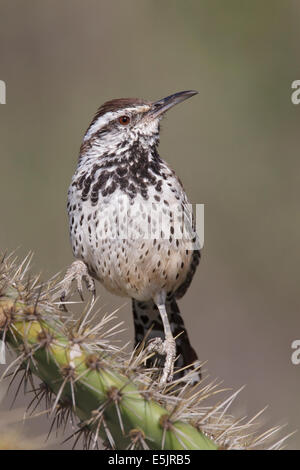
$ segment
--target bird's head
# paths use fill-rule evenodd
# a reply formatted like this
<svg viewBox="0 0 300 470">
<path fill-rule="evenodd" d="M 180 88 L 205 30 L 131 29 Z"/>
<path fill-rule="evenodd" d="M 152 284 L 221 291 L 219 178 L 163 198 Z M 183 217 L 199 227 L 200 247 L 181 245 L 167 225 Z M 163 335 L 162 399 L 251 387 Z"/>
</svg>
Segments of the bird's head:
<svg viewBox="0 0 300 470">
<path fill-rule="evenodd" d="M 161 119 L 167 111 L 175 105 L 198 93 L 195 91 L 182 91 L 174 94 L 154 102 L 146 101 L 135 98 L 126 98 L 116 99 L 106 102 L 100 107 L 85 134 L 82 148 L 86 150 L 92 150 L 94 154 L 105 152 L 118 152 L 118 149 L 123 150 L 137 142 L 144 147 L 157 145 L 159 141 L 159 124 Z"/>
</svg>

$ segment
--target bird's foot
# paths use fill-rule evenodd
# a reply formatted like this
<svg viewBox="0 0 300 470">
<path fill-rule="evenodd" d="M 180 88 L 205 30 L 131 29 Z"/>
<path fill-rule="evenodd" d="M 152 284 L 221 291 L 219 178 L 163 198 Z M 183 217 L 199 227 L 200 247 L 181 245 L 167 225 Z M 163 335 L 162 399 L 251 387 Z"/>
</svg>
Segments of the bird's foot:
<svg viewBox="0 0 300 470">
<path fill-rule="evenodd" d="M 68 269 L 64 278 L 61 284 L 62 286 L 62 291 L 60 297 L 60 301 L 62 302 L 62 306 L 65 311 L 67 310 L 66 308 L 65 301 L 70 292 L 73 280 L 75 280 L 77 285 L 77 289 L 81 299 L 84 300 L 83 295 L 82 280 L 84 280 L 87 288 L 92 294 L 92 301 L 94 302 L 96 295 L 95 283 L 93 279 L 88 272 L 87 267 L 84 262 L 80 260 L 75 260 Z"/>
<path fill-rule="evenodd" d="M 166 355 L 166 357 L 162 376 L 161 376 L 159 384 L 163 386 L 168 382 L 172 382 L 174 371 L 174 363 L 176 356 L 176 344 L 174 338 L 172 336 L 165 338 L 165 341 L 158 337 L 151 340 L 148 344 L 147 349 L 151 352 L 155 352 L 161 355 Z"/>
</svg>

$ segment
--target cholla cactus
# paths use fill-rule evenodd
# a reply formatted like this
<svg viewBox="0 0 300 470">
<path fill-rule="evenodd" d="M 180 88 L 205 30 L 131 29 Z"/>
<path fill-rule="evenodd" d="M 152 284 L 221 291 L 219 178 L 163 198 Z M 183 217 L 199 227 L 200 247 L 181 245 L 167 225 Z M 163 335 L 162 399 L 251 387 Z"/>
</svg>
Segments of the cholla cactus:
<svg viewBox="0 0 300 470">
<path fill-rule="evenodd" d="M 84 448 L 96 448 L 102 441 L 108 448 L 127 449 L 246 449 L 261 447 L 279 428 L 274 428 L 259 437 L 254 431 L 256 418 L 244 423 L 228 415 L 226 411 L 238 392 L 213 406 L 207 406 L 206 399 L 219 392 L 217 383 L 206 383 L 205 379 L 195 387 L 188 383 L 187 378 L 174 381 L 163 389 L 158 386 L 157 370 L 144 368 L 148 350 L 141 348 L 130 354 L 111 343 L 111 337 L 121 324 L 111 326 L 115 315 L 101 315 L 88 304 L 78 320 L 69 313 L 64 316 L 55 300 L 55 293 L 58 288 L 58 280 L 53 280 L 45 284 L 39 284 L 39 278 L 28 276 L 29 256 L 20 265 L 10 257 L 4 257 L 0 265 L 0 329 L 2 338 L 17 356 L 5 370 L 3 377 L 11 373 L 14 380 L 19 371 L 23 372 L 22 381 L 33 384 L 33 375 L 42 381 L 38 389 L 34 385 L 34 399 L 39 405 L 45 399 L 53 424 L 62 429 L 68 421 L 77 419 L 78 429 L 74 434 L 75 444 L 80 438 L 84 438 Z M 280 448 L 283 443 L 282 439 L 271 447 Z"/>
</svg>

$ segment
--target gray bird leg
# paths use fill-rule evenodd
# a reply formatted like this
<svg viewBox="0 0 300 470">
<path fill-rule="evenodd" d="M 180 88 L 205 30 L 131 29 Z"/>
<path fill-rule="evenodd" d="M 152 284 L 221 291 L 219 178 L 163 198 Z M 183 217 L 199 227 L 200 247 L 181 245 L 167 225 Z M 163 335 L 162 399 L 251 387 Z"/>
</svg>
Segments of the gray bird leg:
<svg viewBox="0 0 300 470">
<path fill-rule="evenodd" d="M 165 340 L 163 341 L 159 338 L 154 338 L 150 343 L 148 347 L 150 351 L 154 351 L 162 355 L 166 355 L 166 358 L 162 376 L 160 380 L 160 385 L 165 385 L 167 381 L 172 381 L 174 372 L 174 363 L 176 355 L 176 346 L 175 339 L 173 338 L 169 321 L 165 305 L 165 301 L 166 297 L 164 293 L 160 293 L 154 300 L 159 310 L 161 318 L 163 323 L 165 336 Z"/>
</svg>

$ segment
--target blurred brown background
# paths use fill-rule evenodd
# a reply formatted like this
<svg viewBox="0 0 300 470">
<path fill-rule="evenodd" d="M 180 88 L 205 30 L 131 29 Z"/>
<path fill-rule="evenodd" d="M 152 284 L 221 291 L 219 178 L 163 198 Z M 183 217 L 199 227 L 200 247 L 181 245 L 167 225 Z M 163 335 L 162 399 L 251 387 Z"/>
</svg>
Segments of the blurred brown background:
<svg viewBox="0 0 300 470">
<path fill-rule="evenodd" d="M 198 89 L 198 96 L 170 112 L 163 124 L 160 152 L 182 178 L 192 203 L 205 203 L 205 247 L 201 265 L 181 306 L 192 341 L 202 360 L 208 360 L 207 368 L 211 377 L 224 378 L 224 385 L 236 389 L 244 384 L 248 385 L 233 408 L 238 415 L 255 413 L 268 404 L 266 415 L 268 425 L 288 423 L 287 432 L 297 429 L 300 423 L 299 395 L 300 383 L 300 367 L 291 363 L 291 341 L 300 338 L 299 312 L 300 236 L 300 220 L 299 216 L 300 182 L 299 133 L 300 107 L 291 103 L 291 82 L 300 78 L 300 3 L 296 0 L 166 0 L 162 1 L 46 0 L 1 0 L 0 5 L 0 78 L 7 84 L 7 105 L 0 105 L 1 210 L 0 249 L 10 251 L 20 246 L 19 255 L 35 250 L 34 271 L 42 271 L 45 279 L 65 268 L 72 260 L 66 213 L 67 188 L 75 168 L 82 136 L 98 106 L 107 99 L 131 96 L 154 99 L 185 89 Z M 98 285 L 98 292 L 108 312 L 123 304 L 124 300 L 110 295 Z M 128 332 L 123 334 L 124 342 L 133 335 L 129 300 L 118 315 L 126 320 Z M 26 424 L 28 433 L 39 430 L 43 434 L 49 427 L 45 418 Z M 297 433 L 289 442 L 289 448 L 300 448 L 300 439 Z M 1 406 L 6 409 L 10 401 L 7 397 Z"/>
</svg>

